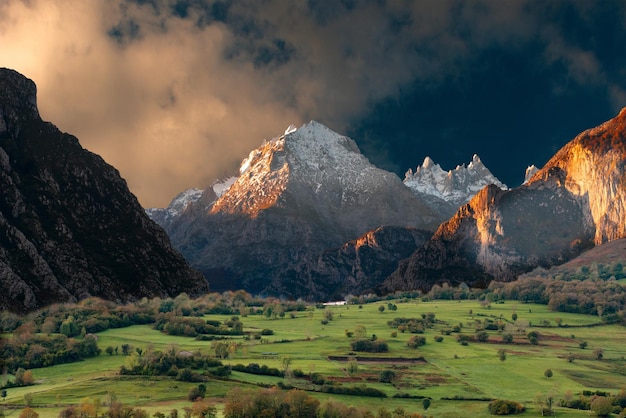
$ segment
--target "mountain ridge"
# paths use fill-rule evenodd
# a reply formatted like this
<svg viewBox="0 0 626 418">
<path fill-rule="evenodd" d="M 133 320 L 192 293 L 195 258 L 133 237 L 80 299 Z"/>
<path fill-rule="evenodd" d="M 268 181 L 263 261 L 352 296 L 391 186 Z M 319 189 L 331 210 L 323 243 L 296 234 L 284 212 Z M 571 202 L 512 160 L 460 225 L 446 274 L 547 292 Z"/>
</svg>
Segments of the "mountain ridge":
<svg viewBox="0 0 626 418">
<path fill-rule="evenodd" d="M 565 262 L 590 247 L 626 236 L 626 151 L 626 108 L 615 117 L 597 127 L 584 131 L 569 142 L 522 186 L 508 191 L 496 191 L 492 185 L 480 192 L 448 221 L 442 224 L 431 240 L 400 264 L 398 269 L 383 283 L 382 290 L 387 291 L 415 288 L 427 289 L 434 284 L 446 281 L 452 283 L 471 282 L 473 274 L 482 285 L 492 279 L 508 281 L 538 266 L 547 267 Z"/>
<path fill-rule="evenodd" d="M 208 290 L 207 282 L 198 272 L 191 270 L 182 256 L 173 249 L 165 232 L 149 219 L 117 170 L 109 165 L 100 157 L 82 148 L 77 138 L 61 132 L 51 123 L 42 121 L 37 110 L 35 83 L 13 70 L 0 69 L 0 178 L 3 184 L 0 194 L 0 282 L 5 290 L 0 297 L 0 310 L 29 311 L 50 303 L 76 301 L 93 295 L 117 301 L 126 301 L 147 296 L 164 296 L 187 292 L 197 294 Z"/>
</svg>

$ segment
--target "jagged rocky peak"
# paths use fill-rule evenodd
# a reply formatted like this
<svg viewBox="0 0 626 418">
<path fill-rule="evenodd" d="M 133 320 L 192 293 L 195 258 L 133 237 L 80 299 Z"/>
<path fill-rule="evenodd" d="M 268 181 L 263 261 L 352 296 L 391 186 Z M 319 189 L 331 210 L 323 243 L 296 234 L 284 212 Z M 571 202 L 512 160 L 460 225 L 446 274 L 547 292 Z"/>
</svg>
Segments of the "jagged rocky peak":
<svg viewBox="0 0 626 418">
<path fill-rule="evenodd" d="M 571 193 L 581 199 L 585 215 L 586 227 L 595 228 L 594 242 L 598 244 L 626 237 L 626 107 L 616 117 L 596 127 L 583 132 L 557 152 L 539 172 L 529 181 L 528 186 L 541 182 L 555 170 L 562 170 L 564 174 L 564 186 Z"/>
<path fill-rule="evenodd" d="M 458 206 L 467 202 L 480 190 L 488 184 L 493 184 L 503 189 L 507 189 L 506 185 L 501 182 L 491 173 L 475 153 L 471 162 L 466 166 L 465 164 L 457 166 L 454 170 L 445 171 L 429 157 L 425 158 L 423 164 L 414 170 L 410 169 L 405 174 L 404 184 L 419 195 L 426 195 L 435 197 Z"/>
<path fill-rule="evenodd" d="M 143 297 L 174 295 L 183 292 L 195 294 L 208 290 L 208 284 L 201 274 L 191 269 L 180 254 L 173 249 L 164 231 L 148 218 L 118 172 L 98 156 L 83 149 L 75 137 L 61 132 L 52 124 L 41 120 L 36 105 L 36 85 L 14 70 L 0 69 L 0 201 L 0 289 L 0 310 L 29 311 L 51 303 L 76 301 L 92 295 L 118 301 L 127 301 Z"/>
<path fill-rule="evenodd" d="M 532 165 L 528 166 L 525 172 L 525 175 L 523 184 L 527 184 L 531 179 L 539 170 L 533 163 Z"/>
</svg>

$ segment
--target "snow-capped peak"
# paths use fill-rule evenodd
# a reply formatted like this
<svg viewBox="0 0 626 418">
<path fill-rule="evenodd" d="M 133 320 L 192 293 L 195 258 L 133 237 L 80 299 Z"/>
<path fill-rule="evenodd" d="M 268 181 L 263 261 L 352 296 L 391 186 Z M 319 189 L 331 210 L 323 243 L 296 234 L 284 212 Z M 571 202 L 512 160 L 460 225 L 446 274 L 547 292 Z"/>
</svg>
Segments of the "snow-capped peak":
<svg viewBox="0 0 626 418">
<path fill-rule="evenodd" d="M 425 158 L 423 164 L 417 167 L 414 172 L 410 168 L 405 175 L 404 184 L 410 188 L 418 195 L 429 195 L 459 205 L 465 203 L 487 184 L 494 184 L 503 189 L 507 189 L 507 186 L 500 182 L 484 165 L 478 155 L 474 154 L 471 161 L 467 166 L 459 165 L 453 170 L 445 171 L 429 157 Z"/>
</svg>

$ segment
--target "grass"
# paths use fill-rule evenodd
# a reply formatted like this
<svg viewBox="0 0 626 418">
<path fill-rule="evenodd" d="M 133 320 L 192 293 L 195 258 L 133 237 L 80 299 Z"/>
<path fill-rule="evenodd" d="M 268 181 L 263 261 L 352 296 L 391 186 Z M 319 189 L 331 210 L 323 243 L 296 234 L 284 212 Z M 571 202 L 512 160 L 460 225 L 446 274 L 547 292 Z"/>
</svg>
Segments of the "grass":
<svg viewBox="0 0 626 418">
<path fill-rule="evenodd" d="M 423 413 L 420 399 L 398 399 L 391 396 L 401 393 L 433 399 L 427 414 L 438 417 L 485 416 L 488 402 L 476 399 L 501 398 L 515 400 L 529 408 L 528 415 L 540 413 L 534 403 L 537 393 L 554 393 L 559 400 L 568 392 L 576 394 L 586 390 L 601 390 L 615 393 L 626 386 L 626 362 L 623 356 L 623 326 L 602 324 L 593 316 L 550 312 L 546 306 L 511 302 L 483 307 L 476 301 L 443 301 L 394 301 L 398 311 L 391 312 L 384 303 L 329 307 L 334 317 L 327 325 L 322 325 L 324 310 L 320 309 L 297 313 L 295 318 L 270 319 L 256 315 L 241 318 L 246 331 L 258 332 L 270 328 L 274 333 L 259 340 L 232 337 L 232 342 L 242 343 L 232 357 L 224 360 L 225 364 L 256 363 L 282 369 L 286 358 L 290 359 L 290 370 L 301 369 L 305 374 L 318 373 L 337 384 L 367 386 L 383 390 L 390 398 L 380 399 L 309 392 L 322 401 L 332 399 L 377 411 L 382 405 L 389 410 L 401 406 L 408 411 Z M 105 400 L 112 394 L 124 403 L 144 408 L 151 413 L 182 408 L 191 404 L 184 397 L 195 384 L 179 382 L 167 377 L 138 377 L 117 375 L 127 358 L 121 354 L 109 356 L 103 353 L 99 357 L 76 363 L 33 370 L 37 385 L 10 389 L 3 403 L 7 408 L 5 416 L 17 416 L 24 404 L 24 395 L 31 393 L 34 406 L 41 418 L 56 417 L 64 405 L 77 404 L 86 398 Z M 98 334 L 98 344 L 101 349 L 129 344 L 134 348 L 161 350 L 174 346 L 184 350 L 213 353 L 212 343 L 199 341 L 192 338 L 167 336 L 145 325 L 109 330 Z M 273 386 L 281 382 L 304 388 L 314 388 L 307 380 L 261 376 L 233 371 L 230 381 L 207 381 L 207 395 L 223 409 L 223 399 L 233 387 Z M 437 323 L 424 333 L 427 343 L 418 349 L 411 349 L 405 344 L 413 334 L 390 328 L 386 323 L 396 317 L 419 318 L 430 311 L 436 315 Z M 346 331 L 353 332 L 358 326 L 365 326 L 367 338 L 376 337 L 387 341 L 390 351 L 383 354 L 352 353 Z M 455 340 L 458 334 L 473 336 L 478 322 L 487 319 L 505 323 L 505 331 L 489 331 L 489 339 L 486 343 L 471 342 L 464 347 Z M 357 361 L 357 372 L 350 376 L 345 361 L 332 360 L 328 357 L 356 355 L 371 358 L 367 361 Z M 393 384 L 378 383 L 378 375 L 387 368 L 393 370 L 397 377 Z M 434 337 L 456 325 L 462 326 L 461 332 L 443 336 L 443 342 L 435 342 Z M 587 412 L 559 409 L 560 417 L 587 417 Z M 530 344 L 525 334 L 530 330 L 540 332 L 538 345 Z M 514 344 L 502 344 L 502 333 L 514 334 Z M 425 362 L 388 361 L 389 357 L 403 359 L 425 358 Z M 603 348 L 603 360 L 594 358 L 595 348 Z M 223 321 L 231 316 L 212 315 L 205 318 Z M 507 360 L 499 361 L 498 350 L 505 350 Z M 543 376 L 546 369 L 553 370 L 553 378 Z M 580 348 L 580 342 L 587 342 L 587 349 Z M 383 313 L 378 310 L 381 304 L 387 307 Z M 454 397 L 468 400 L 446 400 Z"/>
</svg>

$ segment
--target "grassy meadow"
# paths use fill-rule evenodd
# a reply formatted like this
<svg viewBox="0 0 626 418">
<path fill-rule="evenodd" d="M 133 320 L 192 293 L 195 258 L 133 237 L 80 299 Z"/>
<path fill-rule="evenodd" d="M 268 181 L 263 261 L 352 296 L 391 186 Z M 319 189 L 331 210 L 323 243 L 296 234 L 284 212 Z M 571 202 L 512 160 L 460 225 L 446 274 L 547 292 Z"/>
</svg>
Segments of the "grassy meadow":
<svg viewBox="0 0 626 418">
<path fill-rule="evenodd" d="M 423 301 L 410 299 L 310 309 L 280 318 L 268 318 L 262 315 L 240 316 L 246 333 L 259 333 L 264 329 L 272 329 L 273 335 L 264 335 L 259 339 L 230 336 L 227 341 L 231 346 L 228 358 L 221 360 L 226 365 L 255 363 L 288 371 L 301 370 L 305 376 L 297 377 L 290 373 L 284 378 L 233 371 L 226 380 L 208 380 L 206 397 L 215 403 L 219 415 L 223 409 L 225 396 L 235 387 L 252 390 L 281 384 L 303 389 L 322 402 L 332 399 L 348 405 L 364 406 L 375 412 L 383 406 L 390 411 L 400 406 L 407 411 L 435 417 L 486 417 L 488 400 L 497 398 L 517 401 L 526 407 L 525 416 L 541 416 L 539 398 L 552 397 L 557 404 L 560 399 L 576 398 L 584 391 L 603 391 L 615 394 L 626 387 L 626 367 L 623 326 L 602 324 L 597 316 L 550 312 L 546 306 L 509 301 L 486 306 L 477 301 Z M 19 417 L 27 397 L 40 417 L 55 417 L 69 404 L 80 404 L 85 399 L 97 400 L 103 406 L 113 398 L 151 413 L 181 410 L 193 404 L 185 399 L 189 390 L 197 385 L 162 376 L 151 377 L 119 375 L 120 367 L 132 360 L 135 349 L 163 351 L 173 348 L 214 355 L 214 343 L 187 337 L 169 336 L 146 325 L 135 325 L 125 328 L 111 329 L 98 333 L 98 346 L 104 351 L 97 357 L 82 361 L 32 370 L 36 385 L 7 389 L 7 397 L 0 400 L 6 417 Z M 310 374 L 319 374 L 327 381 L 346 386 L 363 385 L 384 391 L 388 398 L 376 398 L 330 394 L 317 391 L 309 378 Z M 388 325 L 393 318 L 419 318 L 429 313 L 434 313 L 435 323 L 422 334 L 413 334 Z M 390 348 L 386 353 L 354 352 L 350 344 L 356 331 L 370 339 L 385 340 Z M 487 341 L 475 341 L 476 331 L 486 320 L 499 324 L 500 330 L 487 330 Z M 581 417 L 590 415 L 588 411 L 555 407 L 559 417 Z M 132 355 L 105 354 L 105 347 L 119 347 L 129 343 Z M 407 347 L 407 341 L 414 335 L 425 336 L 426 344 L 415 349 Z M 384 370 L 391 370 L 396 374 L 391 383 L 381 383 L 378 378 Z M 206 315 L 204 319 L 227 321 L 232 315 Z M 456 340 L 461 334 L 473 338 L 464 346 Z M 532 330 L 539 334 L 535 345 L 526 336 Z M 422 398 L 431 398 L 430 408 L 424 412 Z M 505 343 L 502 337 L 507 334 L 513 335 L 513 342 Z M 332 312 L 332 320 L 322 323 L 328 312 Z M 550 378 L 544 374 L 549 368 L 553 372 Z M 388 303 L 395 305 L 398 310 L 392 311 Z M 392 397 L 403 393 L 405 398 Z"/>
</svg>

